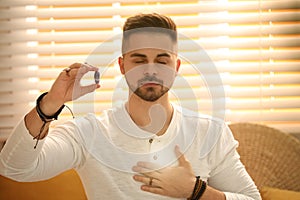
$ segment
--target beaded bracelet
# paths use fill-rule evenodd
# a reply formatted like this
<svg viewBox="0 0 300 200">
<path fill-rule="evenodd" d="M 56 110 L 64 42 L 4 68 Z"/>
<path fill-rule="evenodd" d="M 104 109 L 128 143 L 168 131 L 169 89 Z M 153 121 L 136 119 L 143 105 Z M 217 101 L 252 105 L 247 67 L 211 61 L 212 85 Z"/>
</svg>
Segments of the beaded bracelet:
<svg viewBox="0 0 300 200">
<path fill-rule="evenodd" d="M 207 186 L 206 182 L 201 180 L 200 177 L 201 176 L 196 176 L 196 181 L 193 192 L 190 198 L 186 199 L 189 200 L 199 200 L 205 191 Z"/>
</svg>

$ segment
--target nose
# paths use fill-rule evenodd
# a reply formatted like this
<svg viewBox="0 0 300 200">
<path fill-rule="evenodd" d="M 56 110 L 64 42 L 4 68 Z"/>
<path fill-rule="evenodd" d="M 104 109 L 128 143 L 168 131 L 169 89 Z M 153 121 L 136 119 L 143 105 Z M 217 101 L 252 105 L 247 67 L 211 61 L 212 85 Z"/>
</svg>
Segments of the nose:
<svg viewBox="0 0 300 200">
<path fill-rule="evenodd" d="M 152 64 L 147 64 L 143 66 L 144 70 L 144 72 L 143 70 L 144 75 L 150 76 L 155 75 L 157 75 L 158 72 L 157 67 L 156 65 L 151 63 Z"/>
</svg>

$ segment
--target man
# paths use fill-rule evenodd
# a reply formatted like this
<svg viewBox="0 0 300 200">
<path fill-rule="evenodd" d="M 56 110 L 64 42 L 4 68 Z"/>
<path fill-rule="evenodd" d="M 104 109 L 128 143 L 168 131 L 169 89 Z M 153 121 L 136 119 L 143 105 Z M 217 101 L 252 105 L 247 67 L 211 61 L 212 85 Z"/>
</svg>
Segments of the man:
<svg viewBox="0 0 300 200">
<path fill-rule="evenodd" d="M 88 199 L 171 199 L 175 198 L 184 199 L 222 200 L 227 199 L 260 199 L 259 192 L 240 161 L 236 149 L 237 143 L 233 138 L 229 128 L 220 120 L 202 116 L 170 103 L 168 94 L 180 65 L 180 61 L 177 57 L 177 43 L 176 26 L 170 18 L 157 14 L 140 14 L 127 19 L 123 29 L 122 57 L 118 60 L 121 73 L 125 76 L 129 89 L 128 101 L 121 106 L 104 112 L 100 117 L 90 114 L 84 117 L 69 121 L 48 131 L 49 123 L 58 116 L 65 102 L 71 101 L 100 87 L 98 83 L 87 86 L 81 86 L 79 82 L 83 75 L 90 71 L 98 71 L 95 67 L 85 64 L 76 63 L 61 72 L 49 91 L 38 98 L 36 107 L 30 111 L 12 133 L 0 155 L 0 174 L 19 181 L 34 181 L 46 179 L 72 168 L 76 169 L 83 183 Z M 33 138 L 39 143 L 35 144 Z"/>
</svg>

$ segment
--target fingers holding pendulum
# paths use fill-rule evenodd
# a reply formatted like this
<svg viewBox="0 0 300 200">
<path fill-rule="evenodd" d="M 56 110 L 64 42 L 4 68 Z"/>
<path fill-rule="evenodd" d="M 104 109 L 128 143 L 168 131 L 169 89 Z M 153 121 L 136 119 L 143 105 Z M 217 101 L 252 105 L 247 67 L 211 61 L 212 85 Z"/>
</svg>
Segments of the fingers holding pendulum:
<svg viewBox="0 0 300 200">
<path fill-rule="evenodd" d="M 95 71 L 94 74 L 94 79 L 96 84 L 99 84 L 100 80 L 100 75 L 99 71 Z"/>
<path fill-rule="evenodd" d="M 100 80 L 100 73 L 97 69 L 94 73 L 94 80 L 96 84 L 99 84 Z M 89 66 L 94 67 L 86 62 L 84 64 Z"/>
<path fill-rule="evenodd" d="M 67 67 L 69 68 L 66 68 L 62 71 L 65 71 L 68 76 L 69 76 L 69 72 L 71 71 L 71 68 Z"/>
</svg>

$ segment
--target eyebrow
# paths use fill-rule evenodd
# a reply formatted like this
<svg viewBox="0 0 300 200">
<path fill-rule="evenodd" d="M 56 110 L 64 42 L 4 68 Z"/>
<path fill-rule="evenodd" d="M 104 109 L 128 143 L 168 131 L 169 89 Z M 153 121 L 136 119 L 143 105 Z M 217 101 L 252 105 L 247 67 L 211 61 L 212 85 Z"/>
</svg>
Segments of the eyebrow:
<svg viewBox="0 0 300 200">
<path fill-rule="evenodd" d="M 129 56 L 131 57 L 139 57 L 146 58 L 147 56 L 143 54 L 138 53 L 134 53 Z M 162 54 L 158 54 L 157 57 L 170 57 L 170 54 L 166 53 L 160 53 Z"/>
<path fill-rule="evenodd" d="M 134 53 L 129 56 L 131 57 L 139 57 L 146 58 L 147 56 L 143 54 L 138 53 Z"/>
<path fill-rule="evenodd" d="M 170 54 L 166 53 L 160 53 L 162 54 L 158 54 L 157 57 L 170 57 Z"/>
</svg>

